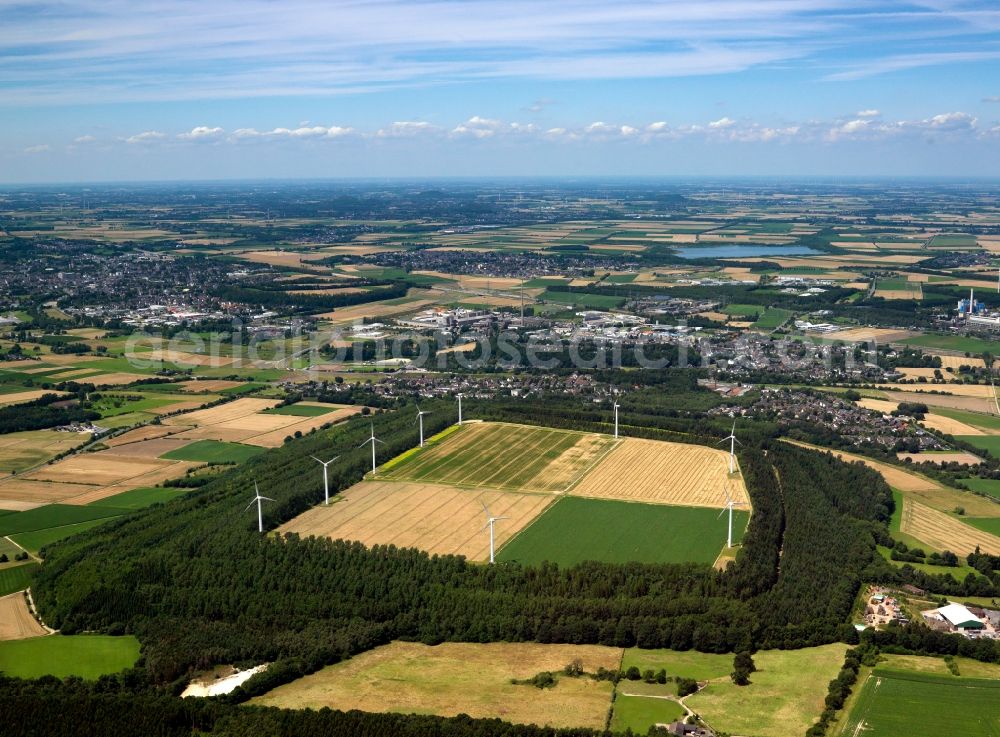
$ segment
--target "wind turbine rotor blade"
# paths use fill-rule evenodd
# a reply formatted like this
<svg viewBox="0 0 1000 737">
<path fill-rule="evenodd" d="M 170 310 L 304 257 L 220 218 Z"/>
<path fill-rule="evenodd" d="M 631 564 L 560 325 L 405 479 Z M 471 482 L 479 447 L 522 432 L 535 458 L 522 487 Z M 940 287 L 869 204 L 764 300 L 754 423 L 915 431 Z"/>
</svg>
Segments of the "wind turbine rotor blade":
<svg viewBox="0 0 1000 737">
<path fill-rule="evenodd" d="M 315 460 L 319 463 L 325 465 L 323 461 L 318 458 L 314 456 L 309 456 L 314 460 Z"/>
<path fill-rule="evenodd" d="M 247 511 L 256 504 L 257 500 L 257 498 L 253 500 L 245 507 L 244 512 Z"/>
<path fill-rule="evenodd" d="M 736 444 L 743 445 L 743 443 L 736 438 L 734 436 L 732 439 L 734 440 Z"/>
<path fill-rule="evenodd" d="M 506 520 L 511 519 L 505 516 L 500 516 L 502 517 L 496 517 L 492 519 L 495 521 Z"/>
<path fill-rule="evenodd" d="M 721 444 L 729 440 L 729 437 L 726 437 L 722 439 L 716 444 Z"/>
<path fill-rule="evenodd" d="M 384 444 L 384 441 L 381 440 L 374 437 L 372 437 L 371 440 L 375 441 L 373 442 Z"/>
<path fill-rule="evenodd" d="M 724 514 L 725 514 L 726 510 L 724 507 L 718 516 L 717 519 L 721 518 Z"/>
<path fill-rule="evenodd" d="M 274 499 L 262 496 L 258 498 L 266 501 L 270 501 L 275 502 L 276 500 Z"/>
</svg>

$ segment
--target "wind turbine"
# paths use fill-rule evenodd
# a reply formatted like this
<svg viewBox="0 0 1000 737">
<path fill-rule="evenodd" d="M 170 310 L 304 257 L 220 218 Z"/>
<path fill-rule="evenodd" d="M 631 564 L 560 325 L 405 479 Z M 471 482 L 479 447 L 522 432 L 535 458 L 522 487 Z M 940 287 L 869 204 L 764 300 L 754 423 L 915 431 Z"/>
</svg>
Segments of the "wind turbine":
<svg viewBox="0 0 1000 737">
<path fill-rule="evenodd" d="M 323 478 L 324 484 L 325 504 L 329 505 L 329 495 L 328 472 L 328 466 L 338 459 L 339 456 L 325 462 L 314 456 L 310 456 L 323 466 Z"/>
<path fill-rule="evenodd" d="M 613 405 L 614 413 L 614 437 L 617 439 L 619 436 L 619 417 L 618 412 L 620 405 L 615 401 Z"/>
<path fill-rule="evenodd" d="M 735 419 L 734 421 L 730 435 L 722 439 L 719 443 L 720 444 L 729 439 L 731 445 L 730 456 L 729 473 L 732 474 L 735 472 L 735 443 L 743 444 L 735 437 Z"/>
<path fill-rule="evenodd" d="M 260 495 L 258 485 L 256 481 L 254 481 L 255 491 L 255 497 L 245 509 L 244 512 L 249 510 L 256 502 L 258 511 L 258 520 L 259 532 L 264 533 L 262 511 L 262 501 L 274 501 L 276 500 Z"/>
<path fill-rule="evenodd" d="M 730 495 L 728 485 L 724 489 L 727 501 L 725 506 L 720 513 L 719 518 L 728 510 L 729 513 L 728 518 L 727 550 L 733 547 L 732 535 L 733 537 L 733 508 L 744 504 L 745 503 L 735 501 Z"/>
<path fill-rule="evenodd" d="M 419 405 L 417 405 L 417 422 L 419 423 L 419 427 L 420 447 L 424 447 L 423 419 L 423 415 L 431 413 L 428 411 L 424 411 L 419 408 Z"/>
<path fill-rule="evenodd" d="M 496 521 L 505 520 L 509 518 L 503 516 L 495 517 L 492 515 L 484 503 L 482 503 L 483 509 L 487 517 L 487 521 L 481 529 L 481 531 L 489 527 L 490 533 L 490 556 L 489 560 L 490 564 L 494 564 L 495 541 L 494 528 Z"/>
<path fill-rule="evenodd" d="M 371 433 L 370 437 L 357 447 L 360 448 L 369 443 L 371 443 L 372 455 L 372 473 L 375 474 L 376 470 L 376 443 L 385 443 L 375 437 L 374 433 L 373 420 L 371 423 Z"/>
<path fill-rule="evenodd" d="M 458 406 L 458 425 L 462 425 L 463 420 L 462 419 L 462 394 L 457 394 Z"/>
</svg>

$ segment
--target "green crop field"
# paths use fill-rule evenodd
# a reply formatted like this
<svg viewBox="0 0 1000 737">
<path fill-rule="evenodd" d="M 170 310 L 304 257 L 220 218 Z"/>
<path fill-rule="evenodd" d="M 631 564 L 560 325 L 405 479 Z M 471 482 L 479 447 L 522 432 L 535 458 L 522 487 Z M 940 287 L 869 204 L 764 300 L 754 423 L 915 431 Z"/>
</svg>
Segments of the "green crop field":
<svg viewBox="0 0 1000 737">
<path fill-rule="evenodd" d="M 212 440 L 200 440 L 164 454 L 160 458 L 171 460 L 178 460 L 211 463 L 242 463 L 264 452 L 264 448 L 236 443 L 224 442 Z"/>
<path fill-rule="evenodd" d="M 612 295 L 597 294 L 582 292 L 568 292 L 547 290 L 539 298 L 549 302 L 571 305 L 580 308 L 603 310 L 619 307 L 624 303 L 626 298 Z"/>
<path fill-rule="evenodd" d="M 492 488 L 514 490 L 526 488 L 543 491 L 564 491 L 571 482 L 590 467 L 613 447 L 615 441 L 609 437 L 547 428 L 493 423 L 474 423 L 465 425 L 441 441 L 388 463 L 382 478 L 416 481 L 445 483 L 466 486 L 488 486 Z M 572 457 L 560 458 L 571 448 L 575 451 Z"/>
<path fill-rule="evenodd" d="M 49 675 L 61 678 L 75 676 L 92 680 L 102 675 L 116 673 L 131 667 L 139 657 L 139 642 L 132 636 L 79 635 L 65 636 L 56 635 L 4 642 L 0 642 L 0 669 L 5 675 L 29 679 Z"/>
<path fill-rule="evenodd" d="M 620 733 L 630 728 L 635 734 L 646 734 L 649 728 L 657 724 L 668 724 L 682 718 L 686 713 L 682 706 L 675 701 L 660 697 L 629 695 L 618 693 L 615 699 L 611 724 L 611 731 Z M 619 689 L 627 690 L 628 681 L 623 681 Z"/>
<path fill-rule="evenodd" d="M 995 354 L 1000 350 L 1000 341 L 990 341 L 976 338 L 953 335 L 923 335 L 904 339 L 898 342 L 908 345 L 957 351 L 968 352 L 975 356 L 985 351 Z"/>
<path fill-rule="evenodd" d="M 1000 537 L 1000 518 L 965 518 L 963 521 L 975 527 L 998 537 Z"/>
<path fill-rule="evenodd" d="M 11 535 L 73 524 L 121 515 L 128 510 L 103 507 L 52 504 L 26 511 L 0 517 L 0 535 Z"/>
<path fill-rule="evenodd" d="M 980 449 L 988 452 L 995 457 L 1000 458 L 1000 436 L 978 435 L 965 435 L 961 436 L 956 436 L 958 439 L 968 443 Z"/>
<path fill-rule="evenodd" d="M 572 280 L 568 278 L 552 277 L 538 277 L 525 282 L 521 285 L 525 288 L 543 288 L 553 286 L 559 286 L 567 284 Z"/>
<path fill-rule="evenodd" d="M 31 576 L 40 566 L 34 562 L 26 564 L 0 569 L 0 596 L 4 596 L 24 589 L 28 587 Z"/>
<path fill-rule="evenodd" d="M 650 669 L 654 671 L 664 669 L 669 677 L 682 677 L 703 681 L 728 677 L 733 668 L 733 656 L 729 654 L 715 654 L 692 651 L 680 651 L 660 649 L 627 648 L 624 653 L 622 664 L 623 671 L 635 666 L 642 672 Z"/>
<path fill-rule="evenodd" d="M 757 328 L 772 330 L 780 326 L 793 314 L 792 311 L 779 308 L 768 308 L 753 325 Z"/>
<path fill-rule="evenodd" d="M 1000 499 L 1000 480 L 990 479 L 985 479 L 977 477 L 959 479 L 960 481 L 970 489 L 974 491 L 987 494 Z"/>
<path fill-rule="evenodd" d="M 87 506 L 98 507 L 111 507 L 121 510 L 132 510 L 144 508 L 156 503 L 166 502 L 189 493 L 190 489 L 161 487 L 145 487 L 131 490 L 93 502 Z"/>
<path fill-rule="evenodd" d="M 840 737 L 854 737 L 860 733 L 868 737 L 937 737 L 943 734 L 953 734 L 965 737 L 996 737 L 1000 732 L 1000 680 L 981 680 L 876 669 L 864 683 Z"/>
<path fill-rule="evenodd" d="M 720 311 L 728 315 L 745 317 L 762 314 L 766 308 L 758 305 L 730 304 L 721 308 Z"/>
<path fill-rule="evenodd" d="M 934 413 L 942 415 L 985 430 L 996 430 L 1000 431 L 1000 417 L 974 412 L 942 407 L 934 407 Z"/>
<path fill-rule="evenodd" d="M 297 416 L 308 417 L 315 417 L 330 413 L 341 408 L 338 406 L 320 406 L 297 404 L 271 408 L 263 411 L 262 414 L 273 414 Z"/>
<path fill-rule="evenodd" d="M 547 561 L 569 566 L 590 559 L 612 563 L 640 562 L 649 563 L 690 562 L 713 564 L 725 544 L 726 518 L 719 518 L 718 510 L 570 497 L 564 497 L 551 506 L 543 514 L 499 551 L 499 560 L 532 565 Z M 734 514 L 734 539 L 740 540 L 748 520 L 748 513 L 737 510 Z"/>
<path fill-rule="evenodd" d="M 140 412 L 162 408 L 185 401 L 184 397 L 150 396 L 135 394 L 102 394 L 101 398 L 93 402 L 94 411 L 100 412 L 102 418 L 114 417 L 134 412 Z"/>
<path fill-rule="evenodd" d="M 16 534 L 10 536 L 18 545 L 34 553 L 38 553 L 45 546 L 54 543 L 102 524 L 112 518 L 104 518 L 89 521 Z"/>
</svg>

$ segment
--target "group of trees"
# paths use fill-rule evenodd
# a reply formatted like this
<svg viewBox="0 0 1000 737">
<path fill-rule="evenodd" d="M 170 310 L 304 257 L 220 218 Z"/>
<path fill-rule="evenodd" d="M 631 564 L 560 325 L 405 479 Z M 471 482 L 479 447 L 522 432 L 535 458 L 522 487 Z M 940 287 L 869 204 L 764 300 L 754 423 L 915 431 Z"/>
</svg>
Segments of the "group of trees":
<svg viewBox="0 0 1000 737">
<path fill-rule="evenodd" d="M 34 401 L 6 407 L 0 408 L 0 435 L 20 431 L 45 429 L 77 422 L 88 422 L 101 418 L 98 412 L 72 404 L 62 404 L 67 398 L 56 394 L 47 394 Z M 54 406 L 57 402 L 61 406 Z"/>
</svg>

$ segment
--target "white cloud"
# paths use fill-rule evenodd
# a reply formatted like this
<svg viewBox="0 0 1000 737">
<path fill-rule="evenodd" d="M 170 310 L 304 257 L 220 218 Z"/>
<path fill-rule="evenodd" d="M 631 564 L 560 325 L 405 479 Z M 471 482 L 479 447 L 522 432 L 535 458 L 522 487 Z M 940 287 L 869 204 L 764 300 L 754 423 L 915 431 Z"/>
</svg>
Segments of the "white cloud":
<svg viewBox="0 0 1000 737">
<path fill-rule="evenodd" d="M 164 133 L 154 130 L 150 130 L 129 137 L 125 139 L 125 142 L 129 144 L 143 144 L 159 142 L 167 137 Z"/>
<path fill-rule="evenodd" d="M 736 125 L 736 121 L 728 117 L 724 117 L 718 120 L 713 121 L 708 124 L 709 128 L 716 129 L 723 129 L 730 128 Z"/>
<path fill-rule="evenodd" d="M 856 116 L 859 118 L 875 118 L 880 116 L 881 114 L 880 110 L 876 109 L 867 109 L 856 112 Z"/>
<path fill-rule="evenodd" d="M 224 129 L 220 127 L 197 126 L 188 132 L 177 135 L 178 140 L 193 141 L 207 141 L 220 139 L 224 133 Z"/>
<path fill-rule="evenodd" d="M 375 134 L 376 138 L 407 138 L 423 134 L 440 132 L 440 128 L 425 121 L 397 121 L 384 128 L 377 130 Z"/>
<path fill-rule="evenodd" d="M 39 145 L 35 145 L 24 148 L 22 152 L 29 154 L 43 153 L 51 150 L 51 146 L 47 144 L 41 144 Z"/>
<path fill-rule="evenodd" d="M 983 98 L 982 102 L 987 103 L 1000 103 L 1000 96 L 988 96 Z"/>
<path fill-rule="evenodd" d="M 74 144 L 82 145 L 96 142 L 98 140 L 92 135 L 83 135 L 76 137 L 73 141 Z"/>
</svg>

